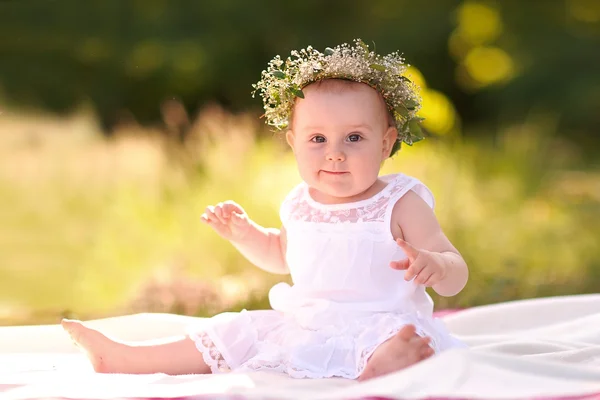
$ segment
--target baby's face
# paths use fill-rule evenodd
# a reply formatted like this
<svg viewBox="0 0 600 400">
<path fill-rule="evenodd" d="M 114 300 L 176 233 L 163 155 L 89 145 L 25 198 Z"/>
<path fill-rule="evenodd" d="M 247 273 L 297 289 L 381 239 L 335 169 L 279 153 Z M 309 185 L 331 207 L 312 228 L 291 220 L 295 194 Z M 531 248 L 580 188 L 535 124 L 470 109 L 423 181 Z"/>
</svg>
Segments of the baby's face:
<svg viewBox="0 0 600 400">
<path fill-rule="evenodd" d="M 294 151 L 301 177 L 311 187 L 333 202 L 359 195 L 367 190 L 376 182 L 382 161 L 388 157 L 396 136 L 396 131 L 389 126 L 385 105 L 380 95 L 366 84 L 324 81 L 321 85 L 312 84 L 303 89 L 305 99 L 297 99 L 295 107 L 292 128 L 287 134 L 287 138 Z"/>
</svg>

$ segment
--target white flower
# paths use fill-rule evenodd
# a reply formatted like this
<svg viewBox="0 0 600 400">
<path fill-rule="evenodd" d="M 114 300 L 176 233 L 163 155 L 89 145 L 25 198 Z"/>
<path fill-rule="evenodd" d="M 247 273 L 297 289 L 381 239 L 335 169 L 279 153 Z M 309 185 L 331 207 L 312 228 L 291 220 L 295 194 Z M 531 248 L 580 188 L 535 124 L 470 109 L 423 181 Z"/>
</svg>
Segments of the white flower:
<svg viewBox="0 0 600 400">
<path fill-rule="evenodd" d="M 261 73 L 261 80 L 254 85 L 253 97 L 258 91 L 263 99 L 266 123 L 278 129 L 287 128 L 296 97 L 303 97 L 302 88 L 316 81 L 328 79 L 347 79 L 367 84 L 381 93 L 396 124 L 398 132 L 398 140 L 392 151 L 392 155 L 398 150 L 402 142 L 410 145 L 423 139 L 419 123 L 423 119 L 416 116 L 421 101 L 417 93 L 418 89 L 405 75 L 407 66 L 401 56 L 396 52 L 383 56 L 369 50 L 368 46 L 358 38 L 353 47 L 343 44 L 333 48 L 327 48 L 323 54 L 310 46 L 299 51 L 293 50 L 285 62 L 278 56 L 269 62 L 267 69 Z"/>
</svg>

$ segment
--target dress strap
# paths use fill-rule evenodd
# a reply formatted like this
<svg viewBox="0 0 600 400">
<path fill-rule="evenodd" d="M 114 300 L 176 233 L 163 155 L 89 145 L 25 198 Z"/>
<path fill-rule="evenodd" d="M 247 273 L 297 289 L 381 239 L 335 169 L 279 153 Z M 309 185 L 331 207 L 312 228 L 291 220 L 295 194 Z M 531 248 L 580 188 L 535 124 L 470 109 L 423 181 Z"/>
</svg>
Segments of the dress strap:
<svg viewBox="0 0 600 400">
<path fill-rule="evenodd" d="M 286 225 L 290 218 L 292 211 L 295 210 L 299 202 L 302 201 L 305 192 L 305 188 L 306 184 L 302 182 L 295 187 L 291 190 L 283 201 L 280 208 L 279 214 L 283 225 Z"/>
<path fill-rule="evenodd" d="M 429 205 L 430 208 L 434 209 L 435 205 L 435 200 L 433 194 L 429 188 L 416 178 L 402 174 L 398 174 L 395 179 L 389 183 L 389 199 L 385 215 L 385 220 L 386 226 L 390 226 L 392 213 L 395 205 L 405 194 L 412 190 L 414 192 Z"/>
</svg>

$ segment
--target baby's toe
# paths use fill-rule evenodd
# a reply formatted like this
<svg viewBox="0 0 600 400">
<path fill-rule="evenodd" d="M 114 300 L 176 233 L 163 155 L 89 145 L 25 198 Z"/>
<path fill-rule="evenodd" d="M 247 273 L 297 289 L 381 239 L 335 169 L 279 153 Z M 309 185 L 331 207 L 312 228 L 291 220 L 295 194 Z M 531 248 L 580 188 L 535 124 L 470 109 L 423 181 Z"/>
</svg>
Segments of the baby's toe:
<svg viewBox="0 0 600 400">
<path fill-rule="evenodd" d="M 434 353 L 434 351 L 430 344 L 431 342 L 431 338 L 427 337 L 422 337 L 424 338 L 419 338 L 419 342 L 418 346 L 419 350 L 419 355 L 421 360 L 431 357 Z"/>
<path fill-rule="evenodd" d="M 397 336 L 401 339 L 406 342 L 410 341 L 416 334 L 416 329 L 414 325 L 406 325 L 398 332 Z"/>
<path fill-rule="evenodd" d="M 69 320 L 64 319 L 61 321 L 61 325 L 66 332 L 76 341 L 80 340 L 82 329 L 83 331 L 83 326 L 79 321 Z"/>
<path fill-rule="evenodd" d="M 68 329 L 81 325 L 81 322 L 76 320 L 65 319 L 61 319 L 61 324 L 63 327 L 64 328 L 68 330 Z"/>
<path fill-rule="evenodd" d="M 433 354 L 433 350 L 430 345 L 431 339 L 428 337 L 423 337 L 416 335 L 409 341 L 409 346 L 411 350 L 409 353 L 409 358 L 413 360 L 413 362 L 417 362 L 429 358 Z"/>
<path fill-rule="evenodd" d="M 422 360 L 426 359 L 430 357 L 434 354 L 434 350 L 429 346 L 425 346 L 427 347 L 422 348 L 420 354 L 420 359 Z"/>
</svg>

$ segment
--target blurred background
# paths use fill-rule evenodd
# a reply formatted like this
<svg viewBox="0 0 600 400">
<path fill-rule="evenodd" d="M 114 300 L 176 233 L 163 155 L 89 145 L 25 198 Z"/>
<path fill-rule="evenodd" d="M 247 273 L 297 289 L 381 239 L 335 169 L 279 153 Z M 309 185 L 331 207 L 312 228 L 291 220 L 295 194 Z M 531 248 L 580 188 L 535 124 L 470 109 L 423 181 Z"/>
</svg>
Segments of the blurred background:
<svg viewBox="0 0 600 400">
<path fill-rule="evenodd" d="M 62 315 L 86 319 L 144 311 L 181 313 L 204 316 L 222 311 L 269 307 L 266 295 L 271 285 L 290 277 L 265 274 L 250 264 L 198 219 L 206 206 L 230 198 L 242 204 L 254 220 L 266 226 L 279 226 L 278 206 L 289 190 L 299 182 L 293 158 L 282 137 L 263 125 L 260 99 L 251 97 L 252 86 L 273 56 L 311 45 L 319 49 L 360 38 L 385 54 L 399 49 L 411 65 L 409 74 L 422 88 L 424 125 L 431 137 L 411 147 L 407 146 L 383 167 L 386 173 L 401 171 L 425 181 L 437 196 L 436 212 L 444 229 L 470 265 L 471 277 L 466 290 L 451 299 L 434 296 L 438 309 L 479 305 L 532 297 L 599 292 L 600 277 L 600 0 L 495 1 L 421 0 L 320 1 L 64 0 L 0 0 L 0 324 L 56 323 Z"/>
</svg>

